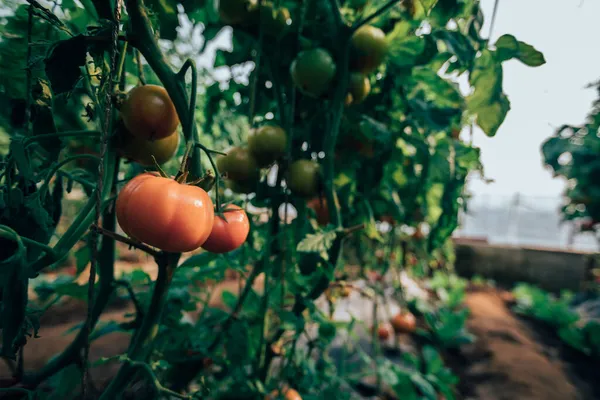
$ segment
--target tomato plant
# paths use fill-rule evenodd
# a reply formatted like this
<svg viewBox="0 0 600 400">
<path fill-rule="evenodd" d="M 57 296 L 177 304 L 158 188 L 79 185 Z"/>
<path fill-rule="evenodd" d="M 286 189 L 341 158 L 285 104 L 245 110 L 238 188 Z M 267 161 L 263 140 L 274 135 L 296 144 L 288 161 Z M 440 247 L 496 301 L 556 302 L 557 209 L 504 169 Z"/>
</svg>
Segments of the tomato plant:
<svg viewBox="0 0 600 400">
<path fill-rule="evenodd" d="M 262 398 L 285 387 L 296 399 L 322 396 L 347 400 L 358 387 L 355 378 L 374 374 L 366 364 L 344 370 L 328 356 L 355 324 L 335 320 L 335 302 L 367 298 L 377 307 L 387 293 L 402 307 L 402 331 L 415 330 L 399 276 L 409 270 L 414 277 L 426 277 L 452 259 L 451 237 L 467 199 L 463 189 L 471 171 L 482 173 L 478 149 L 453 133 L 473 123 L 489 136 L 495 136 L 511 104 L 502 89 L 503 63 L 515 58 L 532 67 L 545 63 L 541 52 L 507 34 L 493 43 L 481 35 L 482 11 L 477 0 L 439 1 L 256 1 L 96 0 L 75 2 L 12 4 L 2 21 L 0 51 L 0 133 L 9 145 L 0 152 L 0 281 L 2 292 L 2 355 L 17 362 L 15 377 L 4 381 L 7 389 L 33 395 L 65 393 L 84 398 L 115 399 L 141 387 L 158 397 L 199 398 Z M 453 396 L 457 380 L 444 366 L 439 351 L 465 342 L 465 313 L 445 304 L 443 312 L 421 313 L 429 341 L 407 357 L 407 368 L 398 368 L 380 353 L 363 355 L 383 383 L 403 398 Z M 51 303 L 69 297 L 87 301 L 89 309 L 71 344 L 37 370 L 21 358 L 23 346 L 36 338 L 40 314 L 53 308 L 27 296 L 33 290 Z M 120 366 L 107 384 L 92 390 L 87 376 L 89 343 L 113 332 L 127 332 L 131 339 L 125 353 L 113 359 Z M 155 259 L 157 270 L 117 273 L 116 252 L 128 246 Z M 108 321 L 100 317 L 115 297 L 129 298 L 136 311 L 130 320 Z M 76 259 L 76 277 L 67 276 L 42 285 L 35 280 L 67 258 Z M 235 272 L 238 292 L 219 290 L 214 286 Z M 63 207 L 70 192 L 80 199 L 70 216 Z M 120 117 L 132 137 L 119 133 Z M 419 239 L 406 234 L 422 226 Z M 469 88 L 460 92 L 457 76 Z M 227 50 L 217 44 L 231 37 Z M 364 286 L 351 284 L 353 279 L 363 279 Z M 375 317 L 366 326 L 380 327 Z M 80 277 L 89 269 L 87 285 Z M 195 68 L 201 54 L 204 68 Z M 350 286 L 357 293 L 346 300 Z M 318 299 L 327 300 L 327 311 Z"/>
</svg>

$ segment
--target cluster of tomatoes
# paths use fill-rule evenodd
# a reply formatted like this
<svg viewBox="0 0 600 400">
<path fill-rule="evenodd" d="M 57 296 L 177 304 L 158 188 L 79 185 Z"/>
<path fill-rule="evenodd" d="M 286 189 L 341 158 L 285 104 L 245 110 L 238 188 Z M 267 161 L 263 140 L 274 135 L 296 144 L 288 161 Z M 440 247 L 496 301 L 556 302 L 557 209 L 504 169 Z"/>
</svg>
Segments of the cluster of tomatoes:
<svg viewBox="0 0 600 400">
<path fill-rule="evenodd" d="M 370 81 L 368 75 L 374 72 L 383 61 L 387 52 L 387 43 L 384 32 L 379 28 L 369 25 L 364 25 L 355 32 L 351 39 L 351 56 L 350 65 L 351 73 L 349 77 L 346 105 L 361 103 L 368 95 L 371 89 Z M 219 0 L 219 12 L 221 20 L 225 23 L 233 26 L 252 27 L 258 26 L 263 33 L 275 37 L 281 37 L 293 23 L 289 10 L 283 7 L 276 8 L 271 2 L 259 2 L 255 0 Z M 307 96 L 317 98 L 321 97 L 329 92 L 335 78 L 337 66 L 333 56 L 327 49 L 319 47 L 302 51 L 297 55 L 290 68 L 292 80 L 301 92 Z"/>
<path fill-rule="evenodd" d="M 201 247 L 209 252 L 222 253 L 234 250 L 244 243 L 248 235 L 250 227 L 248 218 L 244 210 L 232 203 L 215 212 L 213 203 L 205 190 L 184 181 L 164 177 L 157 173 L 152 172 L 138 175 L 127 183 L 120 192 L 116 201 L 116 213 L 119 224 L 125 233 L 135 239 L 165 251 L 174 252 L 184 252 L 196 250 Z M 127 157 L 145 166 L 164 163 L 175 154 L 179 141 L 178 130 L 179 120 L 175 108 L 165 89 L 159 86 L 145 85 L 131 89 L 121 107 L 122 129 L 118 132 L 121 152 Z"/>
<path fill-rule="evenodd" d="M 387 53 L 387 43 L 384 32 L 379 28 L 369 25 L 364 25 L 355 32 L 351 39 L 351 52 L 350 67 L 351 71 L 348 83 L 348 91 L 346 99 L 346 105 L 361 103 L 369 94 L 371 87 L 368 75 L 374 72 L 383 61 Z M 291 72 L 292 80 L 301 92 L 310 97 L 318 98 L 329 92 L 335 77 L 337 67 L 334 58 L 328 50 L 322 47 L 301 51 L 291 65 Z"/>
<path fill-rule="evenodd" d="M 219 172 L 227 175 L 227 185 L 234 191 L 240 193 L 249 193 L 253 191 L 260 176 L 260 168 L 265 168 L 280 160 L 285 155 L 288 139 L 285 130 L 278 125 L 265 125 L 251 131 L 246 146 L 234 147 L 228 151 L 227 155 L 217 158 L 217 165 Z M 302 197 L 310 197 L 316 195 L 319 189 L 320 167 L 316 161 L 304 159 L 300 159 L 291 163 L 287 172 L 286 179 L 287 187 L 295 194 Z"/>
</svg>

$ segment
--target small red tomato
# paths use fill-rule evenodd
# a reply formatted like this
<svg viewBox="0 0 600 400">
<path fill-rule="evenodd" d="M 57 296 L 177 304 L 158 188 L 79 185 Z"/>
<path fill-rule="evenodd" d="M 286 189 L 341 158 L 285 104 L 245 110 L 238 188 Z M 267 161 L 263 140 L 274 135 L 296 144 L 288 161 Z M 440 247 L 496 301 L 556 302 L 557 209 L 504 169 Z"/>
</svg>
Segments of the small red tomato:
<svg viewBox="0 0 600 400">
<path fill-rule="evenodd" d="M 125 185 L 118 195 L 116 202 L 116 213 L 119 224 L 126 234 L 140 241 L 169 252 L 185 252 L 197 249 L 206 241 L 210 234 L 214 218 L 214 206 L 208 194 L 202 189 L 198 187 L 179 183 L 172 179 L 161 177 L 155 173 L 145 173 L 135 177 Z"/>
<path fill-rule="evenodd" d="M 413 333 L 416 329 L 416 319 L 414 315 L 409 312 L 404 313 L 400 313 L 396 315 L 392 318 L 391 323 L 392 327 L 396 333 Z"/>
<path fill-rule="evenodd" d="M 248 235 L 250 227 L 248 218 L 246 212 L 238 206 L 231 204 L 226 206 L 223 213 L 224 217 L 217 216 L 214 220 L 211 233 L 207 240 L 202 246 L 205 250 L 215 253 L 225 253 L 236 249 L 244 243 Z"/>
<path fill-rule="evenodd" d="M 379 326 L 378 329 L 377 333 L 380 340 L 387 340 L 390 336 L 390 332 L 388 328 L 384 326 Z"/>
</svg>

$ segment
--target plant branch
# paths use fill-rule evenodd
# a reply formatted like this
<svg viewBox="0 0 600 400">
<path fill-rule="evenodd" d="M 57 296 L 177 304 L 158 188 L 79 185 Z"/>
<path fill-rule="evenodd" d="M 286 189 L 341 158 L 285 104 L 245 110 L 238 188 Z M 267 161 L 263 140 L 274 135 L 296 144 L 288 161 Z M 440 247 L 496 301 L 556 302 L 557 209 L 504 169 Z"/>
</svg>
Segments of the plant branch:
<svg viewBox="0 0 600 400">
<path fill-rule="evenodd" d="M 141 306 L 133 290 L 133 288 L 130 282 L 123 280 L 115 280 L 113 285 L 122 287 L 126 289 L 130 298 L 134 305 L 136 312 L 136 320 L 142 319 L 144 315 L 144 311 Z"/>
<path fill-rule="evenodd" d="M 104 236 L 112 238 L 112 239 L 123 243 L 143 251 L 155 258 L 159 256 L 160 252 L 149 246 L 137 241 L 133 240 L 109 230 L 103 228 L 93 224 L 90 228 L 91 231 L 96 232 Z"/>
<path fill-rule="evenodd" d="M 336 26 L 336 27 L 339 30 L 343 25 L 344 27 L 345 23 L 341 14 L 340 9 L 339 1 L 337 0 L 328 0 L 334 19 Z"/>
<path fill-rule="evenodd" d="M 150 304 L 139 329 L 131 340 L 127 354 L 128 358 L 133 361 L 145 362 L 152 350 L 154 339 L 158 331 L 158 325 L 161 319 L 164 304 L 174 271 L 180 256 L 180 253 L 160 253 L 156 258 L 158 266 L 158 276 L 155 283 Z M 116 398 L 127 386 L 134 371 L 134 369 L 130 363 L 126 363 L 122 365 L 117 374 L 105 391 L 100 397 L 100 400 L 111 400 Z"/>
<path fill-rule="evenodd" d="M 89 321 L 92 331 L 96 324 L 101 314 L 111 298 L 113 293 L 115 241 L 109 237 L 104 237 L 101 243 L 98 274 L 100 278 L 99 285 L 99 289 L 96 295 Z M 85 343 L 85 327 L 82 327 L 73 341 L 63 352 L 54 358 L 38 371 L 24 374 L 22 384 L 35 387 L 59 371 L 65 368 L 78 360 L 80 356 L 80 351 Z M 112 229 L 116 228 L 116 222 L 114 213 L 114 209 L 106 209 L 103 220 L 106 226 Z"/>
<path fill-rule="evenodd" d="M 130 42 L 140 51 L 167 91 L 174 104 L 181 122 L 186 142 L 193 140 L 195 133 L 195 125 L 191 116 L 189 106 L 188 97 L 186 91 L 185 81 L 172 71 L 164 55 L 160 49 L 155 39 L 147 13 L 142 0 L 126 0 L 126 6 L 131 25 L 130 35 Z M 201 176 L 201 167 L 199 154 L 199 150 L 195 149 L 194 158 L 195 162 L 191 166 L 191 174 L 197 176 Z"/>
<path fill-rule="evenodd" d="M 399 4 L 403 0 L 390 0 L 377 10 L 370 15 L 359 21 L 352 26 L 352 32 L 354 32 L 364 25 L 368 24 L 377 18 L 383 15 L 389 11 L 395 6 Z"/>
<path fill-rule="evenodd" d="M 131 368 L 136 368 L 141 369 L 147 374 L 153 385 L 156 391 L 169 397 L 173 397 L 181 399 L 191 399 L 191 396 L 182 395 L 174 391 L 164 387 L 159 381 L 149 364 L 143 362 L 128 360 L 127 363 Z"/>
</svg>

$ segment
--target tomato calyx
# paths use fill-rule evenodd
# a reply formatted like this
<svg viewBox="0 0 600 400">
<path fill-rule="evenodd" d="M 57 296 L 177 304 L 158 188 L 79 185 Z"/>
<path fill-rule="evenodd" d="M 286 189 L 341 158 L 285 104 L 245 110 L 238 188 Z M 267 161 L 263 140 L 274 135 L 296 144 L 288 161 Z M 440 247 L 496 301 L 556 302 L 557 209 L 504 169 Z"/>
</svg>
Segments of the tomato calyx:
<svg viewBox="0 0 600 400">
<path fill-rule="evenodd" d="M 236 206 L 235 202 L 230 201 L 232 202 L 221 203 L 219 208 L 218 210 L 215 206 L 215 214 L 214 212 L 215 217 L 219 217 L 223 219 L 225 223 L 229 223 L 226 216 L 226 213 L 232 213 L 240 211 L 238 210 L 240 209 L 232 208 L 228 208 L 229 205 L 233 205 Z"/>
</svg>

